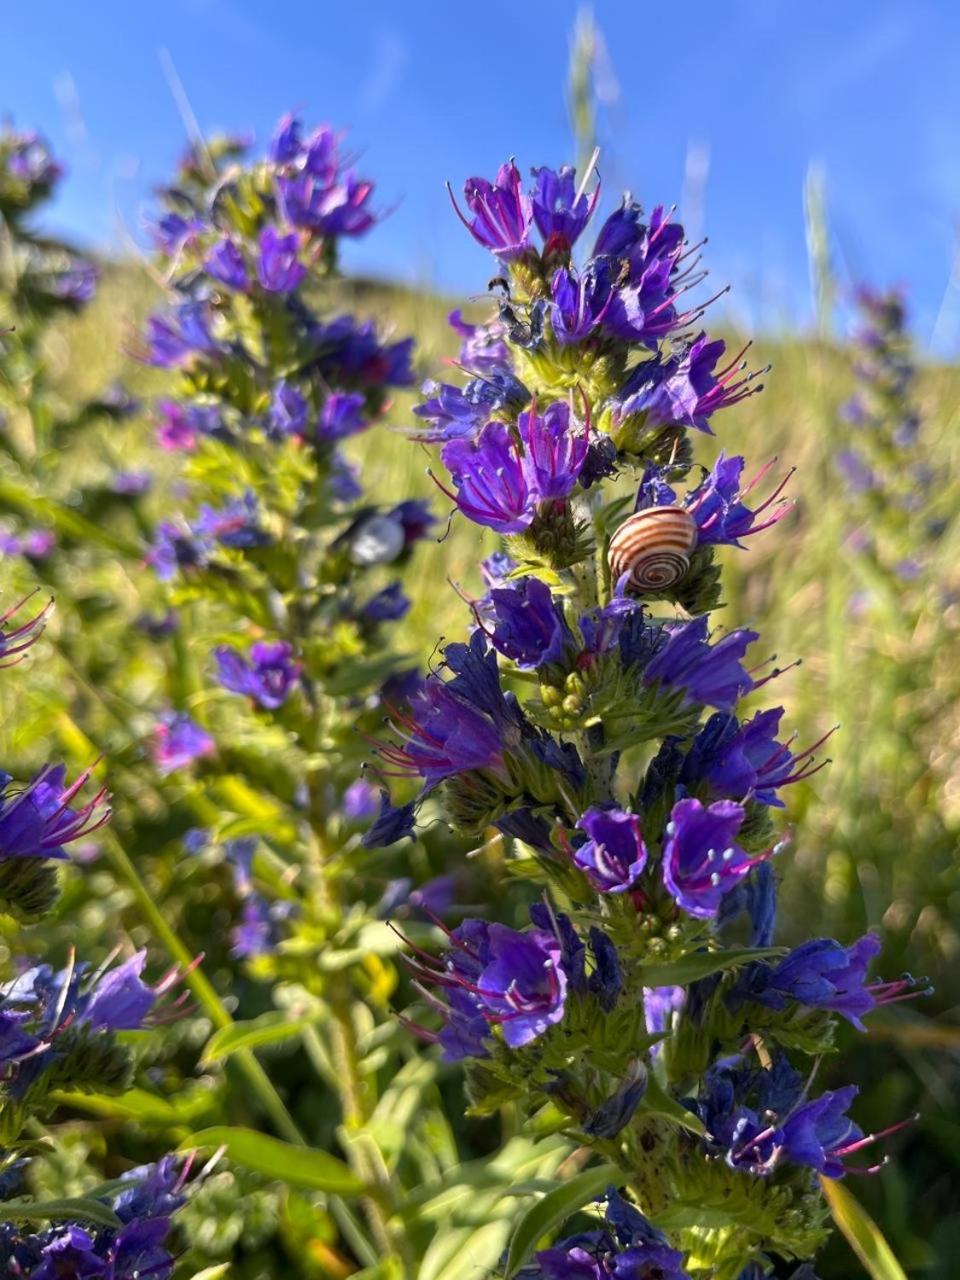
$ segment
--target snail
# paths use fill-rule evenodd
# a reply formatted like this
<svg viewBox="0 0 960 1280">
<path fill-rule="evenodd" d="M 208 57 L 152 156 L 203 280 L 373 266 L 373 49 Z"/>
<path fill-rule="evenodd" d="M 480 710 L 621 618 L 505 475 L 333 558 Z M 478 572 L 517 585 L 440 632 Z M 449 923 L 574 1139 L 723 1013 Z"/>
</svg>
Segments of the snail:
<svg viewBox="0 0 960 1280">
<path fill-rule="evenodd" d="M 628 589 L 637 592 L 657 592 L 668 588 L 681 579 L 689 569 L 690 555 L 697 542 L 697 526 L 692 516 L 683 508 L 676 506 L 662 506 L 644 509 L 628 517 L 612 536 L 608 551 L 608 561 L 615 582 L 629 570 Z"/>
</svg>

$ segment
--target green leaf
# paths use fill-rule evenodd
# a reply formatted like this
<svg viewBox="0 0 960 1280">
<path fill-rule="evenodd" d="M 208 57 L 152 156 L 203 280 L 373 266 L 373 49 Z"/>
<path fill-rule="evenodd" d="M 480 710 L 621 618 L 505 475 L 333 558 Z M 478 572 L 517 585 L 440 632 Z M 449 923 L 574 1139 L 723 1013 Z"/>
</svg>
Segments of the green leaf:
<svg viewBox="0 0 960 1280">
<path fill-rule="evenodd" d="M 742 966 L 752 961 L 786 954 L 786 948 L 772 947 L 768 948 L 743 948 L 714 951 L 695 952 L 668 963 L 643 966 L 641 973 L 643 984 L 650 987 L 673 985 L 686 985 L 720 971 Z"/>
<path fill-rule="evenodd" d="M 225 1148 L 230 1159 L 246 1168 L 291 1185 L 349 1196 L 362 1195 L 366 1189 L 364 1182 L 342 1161 L 323 1151 L 290 1144 L 243 1127 L 216 1126 L 194 1133 L 179 1146 L 180 1153 L 199 1148 Z"/>
<path fill-rule="evenodd" d="M 618 1180 L 619 1172 L 616 1166 L 608 1163 L 588 1170 L 561 1184 L 532 1205 L 519 1221 L 510 1243 L 505 1270 L 505 1280 L 509 1280 L 531 1255 L 538 1241 L 553 1228 L 558 1226 L 587 1203 L 595 1199 L 612 1182 Z"/>
<path fill-rule="evenodd" d="M 656 1078 L 652 1074 L 648 1080 L 647 1089 L 641 1101 L 639 1109 L 659 1115 L 700 1136 L 704 1135 L 706 1131 L 702 1121 L 695 1115 L 666 1093 Z"/>
<path fill-rule="evenodd" d="M 169 1100 L 136 1088 L 115 1096 L 85 1093 L 80 1091 L 56 1090 L 50 1095 L 55 1101 L 78 1110 L 105 1117 L 119 1117 L 159 1126 L 178 1126 L 194 1122 L 212 1108 L 215 1102 L 212 1090 L 205 1086 L 199 1086 L 193 1089 L 185 1089 Z"/>
<path fill-rule="evenodd" d="M 820 1176 L 820 1183 L 835 1223 L 845 1237 L 872 1280 L 907 1280 L 906 1275 L 878 1227 L 843 1183 L 838 1180 Z"/>
<path fill-rule="evenodd" d="M 251 1049 L 270 1044 L 275 1044 L 297 1036 L 305 1029 L 322 1020 L 323 1014 L 319 1013 L 307 1018 L 291 1018 L 286 1011 L 278 1010 L 268 1012 L 253 1020 L 238 1022 L 215 1031 L 205 1046 L 201 1060 L 201 1067 L 222 1060 L 243 1049 Z"/>
<path fill-rule="evenodd" d="M 3 1216 L 11 1220 L 36 1222 L 54 1220 L 77 1220 L 115 1228 L 121 1225 L 120 1220 L 111 1208 L 98 1200 L 87 1197 L 70 1197 L 41 1202 L 32 1201 L 26 1202 L 8 1201 L 3 1204 Z"/>
</svg>

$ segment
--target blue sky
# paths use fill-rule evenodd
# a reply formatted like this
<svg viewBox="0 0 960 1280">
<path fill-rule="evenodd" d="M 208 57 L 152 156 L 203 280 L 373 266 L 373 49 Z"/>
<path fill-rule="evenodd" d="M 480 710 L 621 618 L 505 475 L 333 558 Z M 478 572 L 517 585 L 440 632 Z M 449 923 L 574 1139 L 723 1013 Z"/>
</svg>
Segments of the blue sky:
<svg viewBox="0 0 960 1280">
<path fill-rule="evenodd" d="M 71 168 L 50 222 L 89 242 L 117 247 L 141 236 L 151 185 L 166 178 L 183 141 L 183 126 L 161 65 L 160 50 L 167 48 L 203 130 L 251 131 L 264 140 L 284 109 L 346 127 L 391 216 L 347 256 L 349 266 L 461 293 L 478 292 L 487 283 L 488 264 L 451 214 L 442 182 L 492 172 L 511 153 L 523 167 L 571 159 L 572 145 L 564 98 L 569 39 L 578 0 L 491 0 L 466 6 L 449 0 L 363 0 L 334 4 L 327 0 L 166 0 L 159 5 L 122 0 L 9 6 L 0 51 L 0 108 L 46 132 Z M 702 210 L 714 282 L 734 285 L 729 305 L 736 319 L 756 328 L 810 320 L 810 302 L 802 201 L 804 175 L 811 161 L 824 170 L 838 267 L 850 276 L 909 288 L 918 335 L 951 355 L 960 350 L 960 299 L 950 296 L 942 310 L 960 227 L 960 5 L 951 0 L 694 0 L 687 4 L 597 0 L 594 13 L 608 45 L 618 93 L 601 117 L 602 171 L 608 197 L 627 185 L 644 204 L 682 202 L 688 156 L 708 160 Z"/>
</svg>

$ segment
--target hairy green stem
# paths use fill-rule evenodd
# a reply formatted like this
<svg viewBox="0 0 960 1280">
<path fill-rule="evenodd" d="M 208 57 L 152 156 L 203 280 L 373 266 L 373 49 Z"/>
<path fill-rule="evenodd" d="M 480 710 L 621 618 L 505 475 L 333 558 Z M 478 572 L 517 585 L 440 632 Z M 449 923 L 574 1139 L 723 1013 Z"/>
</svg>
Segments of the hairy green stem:
<svg viewBox="0 0 960 1280">
<path fill-rule="evenodd" d="M 204 1011 L 218 1029 L 232 1025 L 233 1019 L 214 988 L 199 967 L 190 968 L 196 958 L 170 925 L 117 838 L 110 833 L 106 842 L 108 858 L 114 868 L 132 891 L 145 918 L 172 959 L 185 968 L 185 982 Z M 279 1134 L 286 1140 L 299 1145 L 307 1144 L 268 1076 L 251 1050 L 242 1050 L 234 1055 L 234 1059 Z"/>
</svg>

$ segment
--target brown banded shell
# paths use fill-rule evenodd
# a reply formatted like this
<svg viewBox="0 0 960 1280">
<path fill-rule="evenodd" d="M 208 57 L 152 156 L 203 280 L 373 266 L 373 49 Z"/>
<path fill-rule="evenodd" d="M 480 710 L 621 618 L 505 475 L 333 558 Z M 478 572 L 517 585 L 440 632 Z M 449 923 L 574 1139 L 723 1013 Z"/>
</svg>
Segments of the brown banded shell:
<svg viewBox="0 0 960 1280">
<path fill-rule="evenodd" d="M 681 579 L 689 569 L 690 555 L 697 543 L 697 526 L 691 515 L 677 505 L 650 508 L 634 513 L 613 533 L 608 550 L 608 560 L 615 583 L 629 570 L 628 589 L 640 593 L 665 590 Z"/>
</svg>

